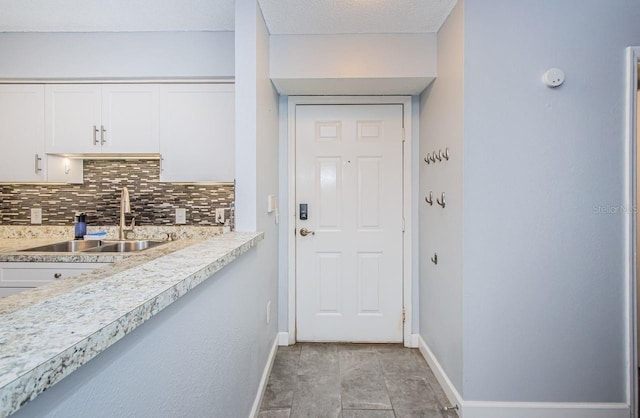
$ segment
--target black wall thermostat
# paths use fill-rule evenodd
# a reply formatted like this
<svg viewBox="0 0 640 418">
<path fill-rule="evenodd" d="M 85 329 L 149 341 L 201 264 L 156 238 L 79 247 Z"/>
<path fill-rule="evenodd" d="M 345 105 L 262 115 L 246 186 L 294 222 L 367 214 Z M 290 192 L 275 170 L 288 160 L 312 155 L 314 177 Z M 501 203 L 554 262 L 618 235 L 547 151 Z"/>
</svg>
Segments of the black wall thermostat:
<svg viewBox="0 0 640 418">
<path fill-rule="evenodd" d="M 302 220 L 307 220 L 308 218 L 308 204 L 300 204 L 299 215 L 299 219 Z"/>
</svg>

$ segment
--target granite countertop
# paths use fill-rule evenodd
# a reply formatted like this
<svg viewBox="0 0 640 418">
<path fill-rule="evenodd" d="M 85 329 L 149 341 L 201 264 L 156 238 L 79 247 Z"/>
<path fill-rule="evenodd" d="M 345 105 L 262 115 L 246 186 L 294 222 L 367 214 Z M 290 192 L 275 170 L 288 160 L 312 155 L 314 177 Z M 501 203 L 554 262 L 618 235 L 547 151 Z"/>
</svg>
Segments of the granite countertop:
<svg viewBox="0 0 640 418">
<path fill-rule="evenodd" d="M 207 239 L 179 240 L 135 254 L 104 267 L 14 295 L 0 299 L 0 417 L 7 416 L 78 368 L 189 291 L 262 240 L 263 233 L 237 233 L 233 232 Z M 16 248 L 4 240 L 0 240 L 0 247 L 9 250 L 2 256 L 11 258 Z"/>
</svg>

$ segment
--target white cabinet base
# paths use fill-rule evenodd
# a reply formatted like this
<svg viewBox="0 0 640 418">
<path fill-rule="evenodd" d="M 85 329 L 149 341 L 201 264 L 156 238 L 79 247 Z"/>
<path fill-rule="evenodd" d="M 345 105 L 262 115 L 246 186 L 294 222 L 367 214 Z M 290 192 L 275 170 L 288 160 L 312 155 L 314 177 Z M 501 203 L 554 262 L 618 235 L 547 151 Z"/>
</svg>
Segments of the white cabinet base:
<svg viewBox="0 0 640 418">
<path fill-rule="evenodd" d="M 0 296 L 3 297 L 31 288 L 37 287 L 54 281 L 59 280 L 94 270 L 110 263 L 51 263 L 29 262 L 0 262 Z"/>
</svg>

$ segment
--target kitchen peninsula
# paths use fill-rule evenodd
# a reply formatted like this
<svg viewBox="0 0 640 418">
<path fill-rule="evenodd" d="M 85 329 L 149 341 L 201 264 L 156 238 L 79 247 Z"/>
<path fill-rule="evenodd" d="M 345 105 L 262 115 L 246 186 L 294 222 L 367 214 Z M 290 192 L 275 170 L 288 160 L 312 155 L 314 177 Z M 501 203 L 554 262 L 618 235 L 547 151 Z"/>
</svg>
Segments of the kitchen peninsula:
<svg viewBox="0 0 640 418">
<path fill-rule="evenodd" d="M 202 283 L 221 279 L 227 282 L 234 279 L 231 273 L 222 278 L 215 273 L 246 252 L 255 253 L 258 248 L 253 249 L 263 238 L 263 233 L 238 233 L 234 232 L 203 240 L 177 240 L 120 260 L 91 272 L 72 277 L 32 290 L 0 299 L 0 417 L 4 417 L 17 411 L 26 404 L 120 340 L 158 313 L 178 301 L 180 306 L 173 310 L 189 310 L 188 302 L 178 300 Z M 0 261 L 24 261 L 27 254 L 15 252 L 3 239 Z M 137 338 L 144 338 L 144 333 L 177 312 L 171 312 L 154 325 L 150 324 Z M 96 380 L 109 371 L 107 366 L 96 365 L 100 368 Z M 171 346 L 171 334 L 176 333 L 167 328 L 166 345 Z M 116 351 L 125 347 L 121 342 L 117 350 L 110 350 L 109 356 L 119 356 Z M 74 403 L 73 408 L 89 407 L 82 403 Z M 75 389 L 62 388 L 65 393 L 76 393 Z M 136 340 L 130 351 L 143 344 Z M 143 366 L 133 374 L 144 374 Z M 157 357 L 159 362 L 168 362 L 167 358 Z M 52 407 L 42 403 L 42 407 L 48 410 Z M 227 299 L 234 295 L 217 295 Z M 202 351 L 207 347 L 190 347 Z M 210 341 L 203 331 L 202 339 Z M 188 329 L 190 324 L 183 324 L 182 329 Z M 59 402 L 52 398 L 43 402 Z M 115 364 L 117 360 L 109 359 L 108 363 Z M 191 302 L 203 294 L 191 297 Z M 240 272 L 241 277 L 251 276 Z M 144 399 L 139 402 L 143 408 Z M 214 299 L 208 301 L 215 305 Z M 213 283 L 203 287 L 217 285 Z"/>
</svg>

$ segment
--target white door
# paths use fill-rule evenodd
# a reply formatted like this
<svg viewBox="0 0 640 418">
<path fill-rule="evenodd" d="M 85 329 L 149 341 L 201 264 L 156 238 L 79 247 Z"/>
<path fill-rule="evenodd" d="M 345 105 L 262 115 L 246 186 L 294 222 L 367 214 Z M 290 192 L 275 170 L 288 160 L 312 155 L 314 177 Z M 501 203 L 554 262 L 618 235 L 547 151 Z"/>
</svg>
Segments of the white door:
<svg viewBox="0 0 640 418">
<path fill-rule="evenodd" d="M 101 122 L 101 86 L 90 84 L 69 84 L 55 85 L 45 86 L 45 93 L 46 153 L 96 153 L 101 151 L 99 130 Z"/>
<path fill-rule="evenodd" d="M 152 84 L 104 84 L 102 88 L 102 113 L 101 124 L 103 144 L 101 149 L 102 153 L 159 153 L 159 86 Z"/>
<path fill-rule="evenodd" d="M 297 105 L 296 110 L 296 303 L 297 341 L 399 342 L 403 341 L 403 279 L 402 275 L 403 233 L 402 157 L 403 153 L 403 105 Z M 301 204 L 307 204 L 307 220 L 301 220 Z M 312 231 L 305 236 L 301 235 L 302 228 Z"/>
</svg>

